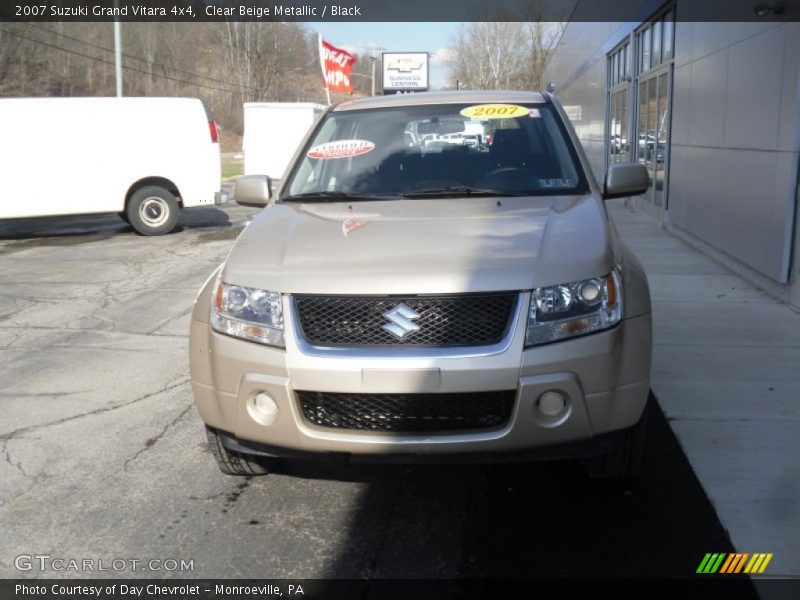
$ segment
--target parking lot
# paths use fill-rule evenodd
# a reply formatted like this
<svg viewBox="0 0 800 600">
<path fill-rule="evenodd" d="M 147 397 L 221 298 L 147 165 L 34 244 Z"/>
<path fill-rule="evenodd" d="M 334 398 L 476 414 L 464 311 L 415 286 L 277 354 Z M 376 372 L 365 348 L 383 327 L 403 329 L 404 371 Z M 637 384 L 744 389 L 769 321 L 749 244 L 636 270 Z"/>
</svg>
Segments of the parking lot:
<svg viewBox="0 0 800 600">
<path fill-rule="evenodd" d="M 640 478 L 629 484 L 588 482 L 577 464 L 569 462 L 486 466 L 398 466 L 290 463 L 268 477 L 240 479 L 222 476 L 205 444 L 203 425 L 193 406 L 188 373 L 188 326 L 193 297 L 255 211 L 236 206 L 185 211 L 177 232 L 157 239 L 140 237 L 116 216 L 55 218 L 5 222 L 0 227 L 0 353 L 2 357 L 0 493 L 0 576 L 65 576 L 37 569 L 18 572 L 13 558 L 24 553 L 66 558 L 193 560 L 191 572 L 123 571 L 141 577 L 407 578 L 478 577 L 686 577 L 692 575 L 704 553 L 732 551 L 731 544 L 658 406 L 652 405 L 649 444 Z M 85 572 L 67 576 L 105 576 L 109 573 Z"/>
</svg>

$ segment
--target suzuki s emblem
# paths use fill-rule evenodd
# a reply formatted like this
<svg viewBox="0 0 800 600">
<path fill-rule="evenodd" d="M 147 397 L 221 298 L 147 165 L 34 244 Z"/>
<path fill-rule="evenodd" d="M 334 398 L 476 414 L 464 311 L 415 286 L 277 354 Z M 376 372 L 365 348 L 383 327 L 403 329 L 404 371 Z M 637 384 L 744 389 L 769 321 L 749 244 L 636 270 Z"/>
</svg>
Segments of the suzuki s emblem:
<svg viewBox="0 0 800 600">
<path fill-rule="evenodd" d="M 402 303 L 382 315 L 392 323 L 383 324 L 383 329 L 401 339 L 407 334 L 420 329 L 420 326 L 411 321 L 419 318 L 419 315 L 413 310 L 403 303 Z"/>
</svg>

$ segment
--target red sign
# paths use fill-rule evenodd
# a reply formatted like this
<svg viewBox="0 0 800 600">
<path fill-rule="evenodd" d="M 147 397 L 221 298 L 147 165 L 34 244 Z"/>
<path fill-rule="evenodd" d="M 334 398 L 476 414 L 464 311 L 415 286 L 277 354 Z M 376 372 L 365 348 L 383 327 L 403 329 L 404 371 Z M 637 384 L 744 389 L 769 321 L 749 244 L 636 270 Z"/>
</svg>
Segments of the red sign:
<svg viewBox="0 0 800 600">
<path fill-rule="evenodd" d="M 326 42 L 320 36 L 319 40 L 320 60 L 323 72 L 325 83 L 325 88 L 329 90 L 352 93 L 353 89 L 350 78 L 352 64 L 356 62 L 356 58 L 346 51 L 338 48 Z"/>
</svg>

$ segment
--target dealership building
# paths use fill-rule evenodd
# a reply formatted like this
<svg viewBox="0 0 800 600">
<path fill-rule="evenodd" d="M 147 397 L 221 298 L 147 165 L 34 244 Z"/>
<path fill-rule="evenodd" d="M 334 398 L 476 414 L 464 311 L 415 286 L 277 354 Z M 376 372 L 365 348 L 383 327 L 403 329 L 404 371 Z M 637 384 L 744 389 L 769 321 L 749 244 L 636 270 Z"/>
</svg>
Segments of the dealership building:
<svg viewBox="0 0 800 600">
<path fill-rule="evenodd" d="M 578 0 L 545 75 L 553 82 L 600 181 L 609 164 L 636 161 L 646 166 L 651 178 L 647 193 L 630 201 L 635 208 L 646 213 L 687 242 L 699 248 L 779 298 L 800 309 L 800 181 L 800 23 L 781 19 L 772 6 L 755 2 L 749 22 L 698 22 L 691 2 L 633 3 L 629 14 L 617 15 L 621 22 L 580 21 L 579 15 L 592 15 L 593 0 Z"/>
</svg>

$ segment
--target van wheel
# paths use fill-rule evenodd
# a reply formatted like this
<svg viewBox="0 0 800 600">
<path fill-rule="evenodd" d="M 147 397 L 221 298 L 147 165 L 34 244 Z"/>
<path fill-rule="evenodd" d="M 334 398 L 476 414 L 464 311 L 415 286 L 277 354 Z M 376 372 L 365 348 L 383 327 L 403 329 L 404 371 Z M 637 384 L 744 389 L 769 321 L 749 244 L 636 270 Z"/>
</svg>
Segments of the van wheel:
<svg viewBox="0 0 800 600">
<path fill-rule="evenodd" d="M 243 475 L 247 476 L 262 475 L 270 473 L 277 463 L 277 459 L 273 459 L 237 452 L 229 449 L 224 446 L 218 433 L 213 428 L 206 426 L 207 437 L 209 446 L 221 471 L 229 475 Z"/>
<path fill-rule="evenodd" d="M 622 441 L 619 447 L 610 453 L 583 459 L 583 466 L 589 478 L 597 480 L 615 480 L 619 481 L 633 479 L 638 475 L 644 451 L 649 410 L 652 400 L 649 399 L 641 418 L 637 424 L 622 433 Z"/>
<path fill-rule="evenodd" d="M 166 234 L 173 230 L 177 222 L 179 209 L 177 199 L 167 190 L 158 186 L 145 186 L 136 191 L 130 198 L 126 211 L 127 219 L 138 233 L 149 236 Z"/>
</svg>

